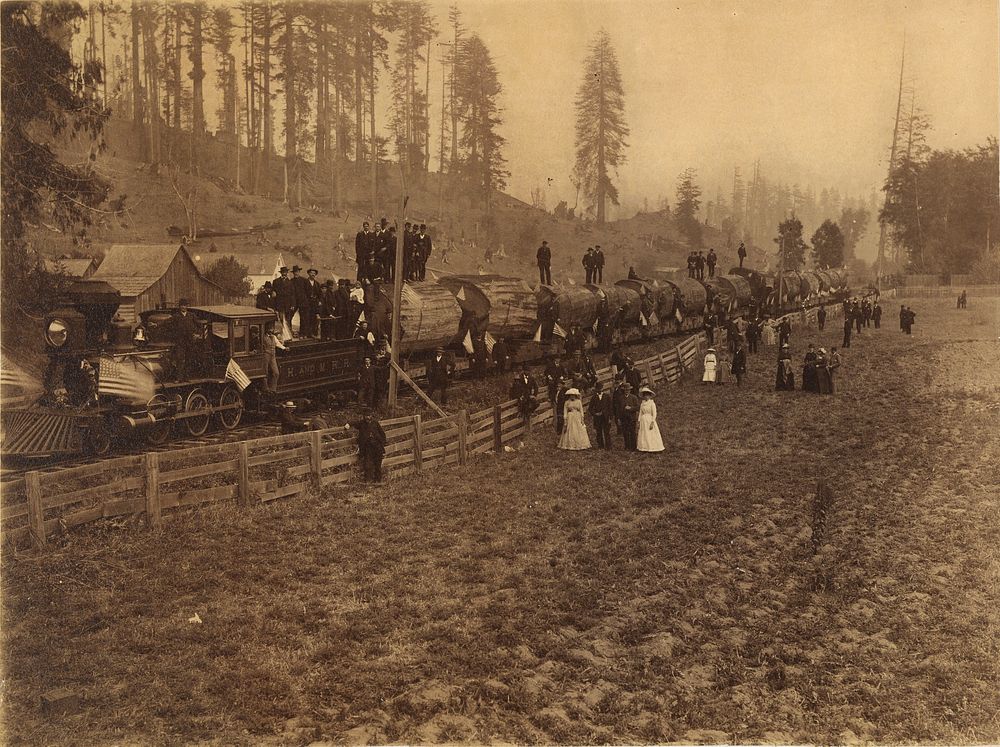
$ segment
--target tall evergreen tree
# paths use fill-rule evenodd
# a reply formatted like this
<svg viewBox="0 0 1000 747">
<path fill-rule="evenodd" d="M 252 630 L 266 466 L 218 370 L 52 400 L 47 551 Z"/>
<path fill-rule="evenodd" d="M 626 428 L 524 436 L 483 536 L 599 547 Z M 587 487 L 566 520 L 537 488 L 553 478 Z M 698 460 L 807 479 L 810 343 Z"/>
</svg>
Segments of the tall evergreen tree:
<svg viewBox="0 0 1000 747">
<path fill-rule="evenodd" d="M 678 177 L 674 215 L 675 221 L 679 229 L 686 237 L 691 248 L 701 246 L 702 232 L 702 227 L 698 217 L 701 204 L 701 189 L 696 181 L 697 171 L 693 168 L 687 168 Z"/>
<path fill-rule="evenodd" d="M 778 226 L 778 236 L 773 239 L 779 249 L 779 258 L 785 271 L 798 271 L 805 262 L 805 251 L 807 246 L 802 237 L 803 229 L 801 221 L 794 216 L 780 222 Z"/>
<path fill-rule="evenodd" d="M 429 123 L 427 116 L 427 104 L 428 90 L 420 86 L 418 73 L 420 65 L 427 62 L 426 48 L 431 39 L 437 34 L 437 29 L 429 3 L 424 0 L 405 0 L 396 4 L 394 9 L 397 29 L 396 62 L 392 71 L 392 114 L 390 124 L 394 136 L 398 158 L 407 172 L 425 168 L 428 146 Z"/>
<path fill-rule="evenodd" d="M 624 92 L 617 57 L 607 31 L 600 30 L 592 43 L 584 65 L 583 81 L 578 91 L 576 101 L 576 156 L 575 171 L 585 195 L 595 206 L 596 218 L 599 223 L 605 222 L 607 200 L 618 206 L 618 191 L 610 176 L 625 160 L 626 138 L 629 134 L 624 117 Z"/>
<path fill-rule="evenodd" d="M 101 80 L 101 68 L 94 60 L 78 66 L 71 57 L 68 44 L 56 32 L 85 17 L 78 3 L 46 4 L 10 2 L 0 4 L 0 34 L 3 40 L 0 62 L 0 96 L 3 100 L 0 157 L 2 161 L 2 242 L 3 286 L 1 296 L 4 303 L 34 306 L 49 299 L 47 276 L 39 267 L 24 240 L 25 224 L 51 220 L 64 229 L 88 223 L 109 194 L 110 185 L 92 169 L 96 152 L 105 148 L 101 132 L 110 114 L 97 96 L 97 85 Z M 62 138 L 91 139 L 93 157 L 78 163 L 63 163 L 51 145 Z"/>
<path fill-rule="evenodd" d="M 458 55 L 459 63 L 456 78 L 456 105 L 461 117 L 461 135 L 459 141 L 462 152 L 462 175 L 481 196 L 483 205 L 489 210 L 492 206 L 492 192 L 506 187 L 506 161 L 502 152 L 505 140 L 497 130 L 502 123 L 499 99 L 502 89 L 497 71 L 488 48 L 477 34 L 462 39 Z"/>
<path fill-rule="evenodd" d="M 814 233 L 811 239 L 812 247 L 812 254 L 815 265 L 820 269 L 826 269 L 840 267 L 844 264 L 845 237 L 837 223 L 827 219 L 821 225 Z"/>
</svg>

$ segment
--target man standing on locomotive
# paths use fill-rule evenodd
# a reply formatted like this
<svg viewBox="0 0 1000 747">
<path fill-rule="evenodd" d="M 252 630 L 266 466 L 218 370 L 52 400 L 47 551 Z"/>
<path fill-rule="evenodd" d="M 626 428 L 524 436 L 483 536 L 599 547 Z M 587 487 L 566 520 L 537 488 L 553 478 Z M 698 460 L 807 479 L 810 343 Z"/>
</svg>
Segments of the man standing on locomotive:
<svg viewBox="0 0 1000 747">
<path fill-rule="evenodd" d="M 269 323 L 266 327 L 263 342 L 263 346 L 264 366 L 266 374 L 265 392 L 269 394 L 275 394 L 277 390 L 277 386 L 279 378 L 279 370 L 276 360 L 276 349 L 287 350 L 280 338 L 275 332 L 273 327 L 273 323 Z"/>
<path fill-rule="evenodd" d="M 189 313 L 188 308 L 189 304 L 187 299 L 181 298 L 178 304 L 178 313 L 172 318 L 174 338 L 177 374 L 177 380 L 184 380 L 190 378 L 191 368 L 196 356 L 196 346 L 198 339 L 198 323 L 194 316 Z"/>
<path fill-rule="evenodd" d="M 292 284 L 292 279 L 288 277 L 289 270 L 287 266 L 282 266 L 279 270 L 280 275 L 272 283 L 272 287 L 275 294 L 275 309 L 278 313 L 280 318 L 279 321 L 288 328 L 290 335 L 291 321 L 291 317 L 294 310 L 294 288 Z"/>
</svg>

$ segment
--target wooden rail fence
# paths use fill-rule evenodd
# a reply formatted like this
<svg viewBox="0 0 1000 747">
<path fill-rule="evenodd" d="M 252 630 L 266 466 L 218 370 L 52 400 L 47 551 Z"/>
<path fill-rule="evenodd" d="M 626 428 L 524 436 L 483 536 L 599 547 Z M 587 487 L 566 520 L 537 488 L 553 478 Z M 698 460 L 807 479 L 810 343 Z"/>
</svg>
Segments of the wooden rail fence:
<svg viewBox="0 0 1000 747">
<path fill-rule="evenodd" d="M 357 479 L 358 448 L 354 429 L 336 428 L 117 458 L 52 472 L 27 472 L 24 477 L 4 483 L 0 506 L 0 527 L 4 542 L 16 547 L 30 544 L 42 549 L 50 536 L 102 518 L 143 514 L 149 527 L 159 527 L 165 513 L 185 507 L 221 502 L 250 506 Z M 503 453 L 505 445 L 523 438 L 535 426 L 552 420 L 553 406 L 546 400 L 529 419 L 522 418 L 515 399 L 469 414 L 466 409 L 446 418 L 424 420 L 420 414 L 380 421 L 388 439 L 383 467 L 389 479 L 445 465 L 467 463 L 473 456 L 489 452 Z M 700 333 L 659 354 L 636 362 L 648 384 L 673 383 L 696 364 L 705 343 Z M 609 367 L 598 371 L 598 379 L 607 384 L 613 376 Z"/>
</svg>

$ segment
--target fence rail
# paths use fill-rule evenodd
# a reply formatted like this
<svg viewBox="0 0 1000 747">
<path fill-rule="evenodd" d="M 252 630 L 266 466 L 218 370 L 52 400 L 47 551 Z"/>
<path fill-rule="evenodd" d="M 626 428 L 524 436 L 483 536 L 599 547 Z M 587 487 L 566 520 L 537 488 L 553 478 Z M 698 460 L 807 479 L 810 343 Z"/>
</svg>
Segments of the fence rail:
<svg viewBox="0 0 1000 747">
<path fill-rule="evenodd" d="M 30 543 L 42 549 L 53 534 L 103 518 L 143 513 L 150 528 L 159 526 L 165 511 L 223 501 L 243 506 L 267 502 L 320 487 L 345 483 L 355 479 L 358 453 L 353 430 L 337 428 L 126 457 L 44 473 L 33 471 L 4 484 L 0 520 L 4 541 L 18 546 Z M 471 456 L 491 452 L 502 453 L 506 445 L 525 436 L 536 426 L 550 421 L 555 413 L 547 400 L 527 420 L 520 415 L 516 399 L 470 414 L 465 409 L 449 417 L 426 421 L 419 415 L 391 418 L 381 422 L 388 438 L 383 466 L 389 479 L 449 464 L 465 464 Z M 696 334 L 667 351 L 636 362 L 648 383 L 675 382 L 695 364 L 703 345 L 703 334 Z M 609 367 L 598 370 L 598 379 L 606 384 L 613 377 Z"/>
<path fill-rule="evenodd" d="M 984 285 L 974 285 L 962 286 L 954 284 L 950 286 L 900 286 L 895 289 L 897 298 L 936 298 L 940 297 L 956 299 L 961 292 L 965 291 L 968 297 L 981 297 L 1000 296 L 1000 284 Z"/>
</svg>

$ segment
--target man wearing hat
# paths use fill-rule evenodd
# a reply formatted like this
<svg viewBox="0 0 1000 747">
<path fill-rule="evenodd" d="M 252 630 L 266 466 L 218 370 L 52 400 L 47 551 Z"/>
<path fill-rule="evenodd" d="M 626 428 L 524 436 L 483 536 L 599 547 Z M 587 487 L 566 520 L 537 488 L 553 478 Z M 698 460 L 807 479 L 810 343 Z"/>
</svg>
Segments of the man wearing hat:
<svg viewBox="0 0 1000 747">
<path fill-rule="evenodd" d="M 317 335 L 317 325 L 318 313 L 322 298 L 322 287 L 317 279 L 318 271 L 311 267 L 308 271 L 304 286 L 304 297 L 300 306 L 300 324 L 302 328 L 301 332 L 303 337 Z"/>
<path fill-rule="evenodd" d="M 543 240 L 541 245 L 536 252 L 536 257 L 540 278 L 540 284 L 551 285 L 551 249 L 549 248 L 547 240 Z"/>
<path fill-rule="evenodd" d="M 582 263 L 585 270 L 585 284 L 592 284 L 594 279 L 594 252 L 592 247 L 588 247 L 585 252 L 582 259 Z"/>
<path fill-rule="evenodd" d="M 308 292 L 308 280 L 300 275 L 302 268 L 297 265 L 293 265 L 292 270 L 292 276 L 290 280 L 293 293 L 293 306 L 288 316 L 289 326 L 291 332 L 292 319 L 298 312 L 299 320 L 299 332 L 296 336 L 304 336 L 303 312 Z"/>
<path fill-rule="evenodd" d="M 621 427 L 626 449 L 635 451 L 637 447 L 637 431 L 640 402 L 630 383 L 626 381 L 623 385 L 624 393 L 622 400 L 622 418 Z"/>
<path fill-rule="evenodd" d="M 263 340 L 262 349 L 264 360 L 264 368 L 266 376 L 265 391 L 270 394 L 276 393 L 280 372 L 276 361 L 277 349 L 285 350 L 286 349 L 279 336 L 275 333 L 272 321 L 266 325 Z"/>
<path fill-rule="evenodd" d="M 368 255 L 374 251 L 374 234 L 371 232 L 369 223 L 367 221 L 363 223 L 362 230 L 357 233 L 355 243 L 357 270 L 357 278 L 360 280 Z"/>
<path fill-rule="evenodd" d="M 412 225 L 410 222 L 405 222 L 402 239 L 403 261 L 403 280 L 412 280 L 413 276 L 414 260 L 414 247 Z"/>
<path fill-rule="evenodd" d="M 747 352 L 742 339 L 737 339 L 736 344 L 736 349 L 733 355 L 731 366 L 731 371 L 735 377 L 738 386 L 742 385 L 743 378 L 747 372 Z"/>
<path fill-rule="evenodd" d="M 426 224 L 420 224 L 419 231 L 416 241 L 418 249 L 418 279 L 421 281 L 425 280 L 426 270 L 426 264 L 432 252 L 432 241 L 430 236 L 426 231 Z"/>
<path fill-rule="evenodd" d="M 382 478 L 382 467 L 387 439 L 384 430 L 376 417 L 375 411 L 371 408 L 366 408 L 362 420 L 356 424 L 358 436 L 359 459 L 364 479 L 369 482 L 379 482 Z"/>
<path fill-rule="evenodd" d="M 611 421 L 613 414 L 612 397 L 605 392 L 603 383 L 599 381 L 594 386 L 595 390 L 589 404 L 589 413 L 593 419 L 596 432 L 597 444 L 599 448 L 611 449 Z"/>
<path fill-rule="evenodd" d="M 374 407 L 376 399 L 376 371 L 372 364 L 372 356 L 366 355 L 363 360 L 363 364 L 358 373 L 358 402 L 369 407 Z"/>
<path fill-rule="evenodd" d="M 600 245 L 596 245 L 594 249 L 594 254 L 593 261 L 594 265 L 593 278 L 593 282 L 597 284 L 603 284 L 603 270 L 605 263 L 605 257 Z"/>
<path fill-rule="evenodd" d="M 445 357 L 445 349 L 439 347 L 436 351 L 435 357 L 428 366 L 426 375 L 428 383 L 428 396 L 432 398 L 435 391 L 440 391 L 441 397 L 441 405 L 447 405 L 447 388 L 453 369 L 451 365 Z"/>
<path fill-rule="evenodd" d="M 281 426 L 281 434 L 284 435 L 301 432 L 306 429 L 306 424 L 302 419 L 296 416 L 297 405 L 294 401 L 288 399 L 281 407 L 279 415 Z"/>
<path fill-rule="evenodd" d="M 522 371 L 514 380 L 511 386 L 510 396 L 518 402 L 518 409 L 522 417 L 528 419 L 537 407 L 536 397 L 538 393 L 538 387 L 529 370 L 528 363 L 523 363 Z"/>
<path fill-rule="evenodd" d="M 337 294 L 337 287 L 333 279 L 327 279 L 322 286 L 317 312 L 320 319 L 318 326 L 318 331 L 324 339 L 331 339 L 335 333 L 328 322 L 325 331 L 322 322 L 323 319 L 330 320 L 336 316 Z"/>
<path fill-rule="evenodd" d="M 776 374 L 775 389 L 779 391 L 794 391 L 794 373 L 791 362 L 791 355 L 789 346 L 786 342 L 780 348 Z"/>
<path fill-rule="evenodd" d="M 181 298 L 178 303 L 178 312 L 173 316 L 172 323 L 173 336 L 175 344 L 177 377 L 180 381 L 189 378 L 193 368 L 196 356 L 196 346 L 199 335 L 198 323 L 194 316 L 189 313 L 188 308 L 189 304 L 187 298 Z"/>
<path fill-rule="evenodd" d="M 279 314 L 283 323 L 288 326 L 290 332 L 291 322 L 291 317 L 294 310 L 294 295 L 295 293 L 291 278 L 288 276 L 289 268 L 283 265 L 279 270 L 279 277 L 273 280 L 272 287 L 275 294 L 275 309 Z"/>
</svg>

